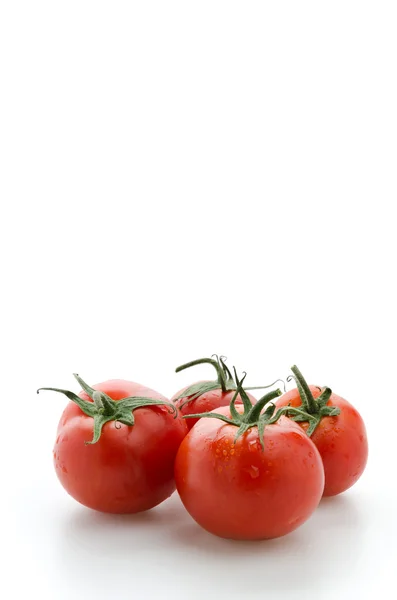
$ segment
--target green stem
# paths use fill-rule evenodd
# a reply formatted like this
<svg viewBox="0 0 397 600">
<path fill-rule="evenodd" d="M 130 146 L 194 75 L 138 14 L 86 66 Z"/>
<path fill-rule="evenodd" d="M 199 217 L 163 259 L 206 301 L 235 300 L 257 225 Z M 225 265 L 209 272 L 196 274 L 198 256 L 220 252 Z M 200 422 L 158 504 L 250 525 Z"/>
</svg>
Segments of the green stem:
<svg viewBox="0 0 397 600">
<path fill-rule="evenodd" d="M 327 387 L 323 389 L 319 397 L 318 398 L 318 402 L 323 405 L 326 405 L 330 398 L 332 394 L 332 390 L 329 388 Z"/>
<path fill-rule="evenodd" d="M 247 391 L 255 390 L 266 389 L 267 389 L 273 386 L 277 383 L 282 383 L 284 388 L 284 392 L 286 392 L 286 390 L 285 381 L 282 379 L 277 379 L 271 384 L 264 386 L 248 386 L 243 388 Z"/>
<path fill-rule="evenodd" d="M 315 400 L 313 396 L 307 383 L 302 374 L 296 365 L 291 367 L 291 370 L 295 376 L 298 387 L 301 394 L 302 405 L 304 405 L 305 411 L 311 414 L 315 414 L 319 411 Z"/>
<path fill-rule="evenodd" d="M 324 417 L 335 417 L 339 415 L 341 411 L 339 407 L 327 404 L 332 395 L 332 390 L 327 387 L 321 390 L 320 395 L 315 399 L 306 381 L 297 366 L 295 364 L 291 369 L 294 375 L 302 403 L 301 409 L 290 406 L 286 407 L 288 416 L 296 422 L 308 422 L 308 427 L 306 432 L 309 437 L 312 435 Z"/>
<path fill-rule="evenodd" d="M 232 380 L 233 378 L 231 373 L 229 369 L 225 363 L 226 358 L 222 356 L 219 359 L 225 374 L 225 378 L 227 376 L 228 379 Z"/>
<path fill-rule="evenodd" d="M 230 404 L 235 404 L 236 400 L 239 394 L 243 403 L 244 409 L 244 414 L 248 414 L 252 407 L 252 402 L 249 397 L 244 388 L 243 389 L 243 384 L 247 374 L 244 372 L 243 376 L 241 380 L 239 380 L 236 369 L 237 368 L 233 367 L 235 379 L 237 387 L 232 400 Z"/>
<path fill-rule="evenodd" d="M 211 358 L 204 358 L 200 359 L 197 359 L 184 364 L 177 367 L 175 370 L 177 373 L 185 369 L 201 364 L 210 364 L 216 369 L 217 375 L 217 379 L 221 388 L 223 392 L 227 392 L 227 388 L 224 373 L 222 368 L 217 361 Z"/>
<path fill-rule="evenodd" d="M 263 397 L 255 404 L 253 406 L 247 415 L 244 420 L 247 423 L 255 423 L 259 418 L 261 414 L 262 409 L 270 402 L 281 395 L 281 391 L 279 389 L 271 391 Z"/>
<path fill-rule="evenodd" d="M 64 395 L 70 400 L 77 404 L 85 415 L 93 417 L 96 412 L 96 409 L 94 403 L 88 401 L 81 398 L 73 392 L 66 390 L 57 388 L 49 387 L 42 387 L 37 390 L 37 395 L 41 391 L 53 391 L 58 393 L 62 393 Z"/>
<path fill-rule="evenodd" d="M 117 411 L 117 407 L 114 401 L 110 399 L 107 395 L 100 391 L 94 391 L 92 396 L 94 403 L 98 410 L 98 412 L 107 416 L 113 416 Z"/>
<path fill-rule="evenodd" d="M 233 425 L 235 426 L 236 424 L 234 420 L 230 419 L 224 415 L 223 415 L 219 413 L 211 412 L 209 413 L 184 415 L 183 417 L 184 419 L 195 418 L 202 418 L 200 417 L 212 418 L 220 420 L 228 424 Z"/>
<path fill-rule="evenodd" d="M 94 395 L 95 390 L 90 386 L 76 373 L 73 374 L 73 375 L 79 384 L 81 388 L 85 391 L 90 398 L 93 398 L 93 393 Z"/>
</svg>

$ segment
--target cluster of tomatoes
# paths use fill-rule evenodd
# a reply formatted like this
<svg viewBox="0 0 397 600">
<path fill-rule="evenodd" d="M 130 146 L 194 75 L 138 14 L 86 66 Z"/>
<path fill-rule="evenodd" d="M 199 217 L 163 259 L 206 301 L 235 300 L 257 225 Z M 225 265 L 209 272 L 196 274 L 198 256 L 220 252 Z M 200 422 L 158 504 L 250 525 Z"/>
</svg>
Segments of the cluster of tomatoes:
<svg viewBox="0 0 397 600">
<path fill-rule="evenodd" d="M 198 359 L 179 367 L 177 371 L 202 363 L 210 363 L 216 370 L 217 380 L 198 382 L 180 391 L 169 401 L 162 395 L 140 384 L 122 380 L 111 380 L 91 387 L 75 374 L 83 391 L 79 394 L 55 388 L 40 388 L 63 393 L 70 400 L 61 417 L 53 454 L 56 472 L 63 486 L 72 497 L 87 507 L 109 513 L 134 513 L 150 509 L 162 502 L 177 490 L 186 509 L 199 525 L 215 535 L 233 539 L 266 539 L 285 535 L 304 523 L 316 508 L 322 497 L 339 494 L 353 485 L 363 473 L 367 461 L 368 447 L 364 422 L 355 408 L 328 388 L 308 385 L 296 365 L 291 370 L 297 387 L 283 394 L 280 389 L 273 389 L 258 400 L 252 396 L 244 385 L 245 374 L 240 380 L 235 370 L 233 376 L 222 357 Z"/>
</svg>

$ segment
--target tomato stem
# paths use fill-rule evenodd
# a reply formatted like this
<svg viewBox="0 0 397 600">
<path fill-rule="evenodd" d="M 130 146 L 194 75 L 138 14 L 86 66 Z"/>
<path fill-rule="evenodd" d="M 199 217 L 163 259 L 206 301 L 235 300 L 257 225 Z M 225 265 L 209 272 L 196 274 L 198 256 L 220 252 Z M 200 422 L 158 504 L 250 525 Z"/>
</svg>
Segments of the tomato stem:
<svg viewBox="0 0 397 600">
<path fill-rule="evenodd" d="M 214 390 L 221 389 L 223 393 L 236 390 L 236 384 L 230 371 L 225 362 L 226 357 L 214 354 L 211 358 L 207 358 L 197 359 L 184 364 L 177 367 L 174 371 L 178 372 L 196 365 L 203 364 L 211 364 L 216 370 L 218 378 L 214 381 L 201 381 L 193 384 L 184 389 L 174 400 L 174 402 L 184 399 L 183 403 L 178 405 L 180 409 L 187 404 L 195 400 L 204 394 Z M 267 389 L 273 386 L 278 382 L 282 383 L 285 391 L 285 383 L 283 379 L 278 379 L 271 384 L 264 386 L 252 386 L 243 388 L 247 390 Z"/>
<path fill-rule="evenodd" d="M 310 414 L 315 414 L 318 412 L 316 403 L 312 393 L 307 383 L 302 374 L 296 365 L 291 367 L 291 371 L 293 372 L 301 398 L 302 404 L 307 412 Z"/>
<path fill-rule="evenodd" d="M 211 364 L 215 369 L 217 373 L 217 380 L 222 391 L 225 392 L 227 391 L 227 384 L 225 376 L 224 370 L 220 364 L 218 358 L 218 361 L 211 358 L 200 358 L 202 359 L 197 359 L 184 364 L 177 367 L 175 370 L 177 373 L 185 369 L 201 364 Z"/>
<path fill-rule="evenodd" d="M 92 398 L 95 405 L 97 409 L 101 414 L 105 414 L 108 416 L 114 415 L 116 408 L 114 405 L 114 401 L 110 399 L 107 395 L 100 391 L 94 391 Z"/>
<path fill-rule="evenodd" d="M 287 414 L 290 418 L 296 422 L 309 422 L 306 432 L 309 437 L 313 434 L 317 427 L 325 416 L 338 416 L 341 412 L 339 407 L 328 405 L 327 404 L 331 397 L 333 391 L 329 388 L 325 387 L 317 398 L 314 397 L 304 377 L 296 365 L 291 367 L 297 386 L 301 400 L 303 410 L 293 407 L 288 407 Z"/>
<path fill-rule="evenodd" d="M 277 389 L 270 392 L 264 396 L 255 404 L 254 404 L 244 420 L 248 423 L 254 422 L 253 423 L 257 422 L 260 417 L 263 408 L 270 402 L 280 396 L 281 391 Z"/>
</svg>

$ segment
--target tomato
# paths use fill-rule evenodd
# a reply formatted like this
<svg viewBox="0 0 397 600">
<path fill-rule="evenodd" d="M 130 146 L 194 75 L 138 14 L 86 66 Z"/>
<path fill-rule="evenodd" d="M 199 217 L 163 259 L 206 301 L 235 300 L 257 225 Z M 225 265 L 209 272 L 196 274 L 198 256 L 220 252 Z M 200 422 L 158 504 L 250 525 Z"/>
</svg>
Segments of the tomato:
<svg viewBox="0 0 397 600">
<path fill-rule="evenodd" d="M 324 496 L 331 496 L 342 493 L 353 485 L 361 476 L 366 466 L 368 454 L 368 444 L 365 425 L 358 411 L 346 400 L 335 394 L 328 388 L 322 389 L 316 386 L 307 384 L 297 367 L 292 367 L 298 386 L 285 394 L 275 403 L 278 408 L 289 406 L 301 408 L 312 417 L 312 421 L 304 420 L 298 424 L 308 433 L 319 451 L 323 462 L 325 474 L 325 481 Z M 301 419 L 298 415 L 294 420 Z"/>
<path fill-rule="evenodd" d="M 240 392 L 244 405 L 235 405 L 233 401 L 230 405 L 204 415 L 181 443 L 175 462 L 175 477 L 178 492 L 185 507 L 196 522 L 208 531 L 220 537 L 243 540 L 255 540 L 279 537 L 292 531 L 305 522 L 316 508 L 322 496 L 324 484 L 324 473 L 321 458 L 315 446 L 299 425 L 283 415 L 273 415 L 274 405 L 270 405 L 264 414 L 259 414 L 265 404 L 280 394 L 279 390 L 270 393 L 253 406 L 240 386 Z"/>
<path fill-rule="evenodd" d="M 176 372 L 180 371 L 195 365 L 207 363 L 212 365 L 216 369 L 217 375 L 217 379 L 212 381 L 200 381 L 182 389 L 173 396 L 171 400 L 179 410 L 182 415 L 200 414 L 214 410 L 222 406 L 229 406 L 236 389 L 236 385 L 229 370 L 224 362 L 223 357 L 217 358 L 216 362 L 213 358 L 205 358 L 196 360 L 177 367 Z M 196 418 L 187 420 L 187 428 L 191 429 L 200 418 Z M 253 395 L 249 395 L 252 402 L 257 402 Z M 241 402 L 241 398 L 237 397 L 237 402 Z"/>
<path fill-rule="evenodd" d="M 180 444 L 187 432 L 187 427 L 182 418 L 164 396 L 140 384 L 122 380 L 111 380 L 90 387 L 76 376 L 84 391 L 78 396 L 65 390 L 46 388 L 63 393 L 71 400 L 67 405 L 60 420 L 53 454 L 56 473 L 65 490 L 80 503 L 90 508 L 109 513 L 134 513 L 147 510 L 159 504 L 173 493 L 175 486 L 173 470 L 176 454 Z"/>
</svg>

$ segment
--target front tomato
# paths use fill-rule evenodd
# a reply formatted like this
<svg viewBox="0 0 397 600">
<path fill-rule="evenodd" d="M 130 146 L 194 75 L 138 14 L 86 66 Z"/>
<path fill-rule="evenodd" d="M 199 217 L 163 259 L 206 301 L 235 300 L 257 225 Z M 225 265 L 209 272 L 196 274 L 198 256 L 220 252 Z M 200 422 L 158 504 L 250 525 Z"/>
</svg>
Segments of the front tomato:
<svg viewBox="0 0 397 600">
<path fill-rule="evenodd" d="M 80 503 L 90 508 L 109 513 L 134 513 L 150 509 L 169 497 L 175 489 L 174 470 L 175 457 L 180 444 L 187 432 L 186 425 L 170 403 L 160 394 L 139 384 L 121 380 L 112 380 L 90 387 L 77 377 L 85 392 L 81 392 L 78 396 L 64 390 L 54 390 L 64 393 L 72 400 L 66 407 L 60 420 L 53 454 L 56 473 L 65 490 Z"/>
<path fill-rule="evenodd" d="M 286 417 L 278 415 L 272 417 L 272 409 L 260 415 L 261 406 L 279 394 L 269 394 L 254 407 L 249 407 L 246 395 L 241 391 L 245 407 L 240 405 L 220 408 L 217 412 L 207 413 L 186 436 L 179 449 L 175 464 L 175 477 L 178 492 L 185 507 L 198 524 L 208 531 L 221 537 L 234 539 L 255 540 L 279 537 L 292 531 L 306 521 L 318 505 L 323 492 L 324 474 L 321 458 L 315 446 L 298 425 Z"/>
</svg>

